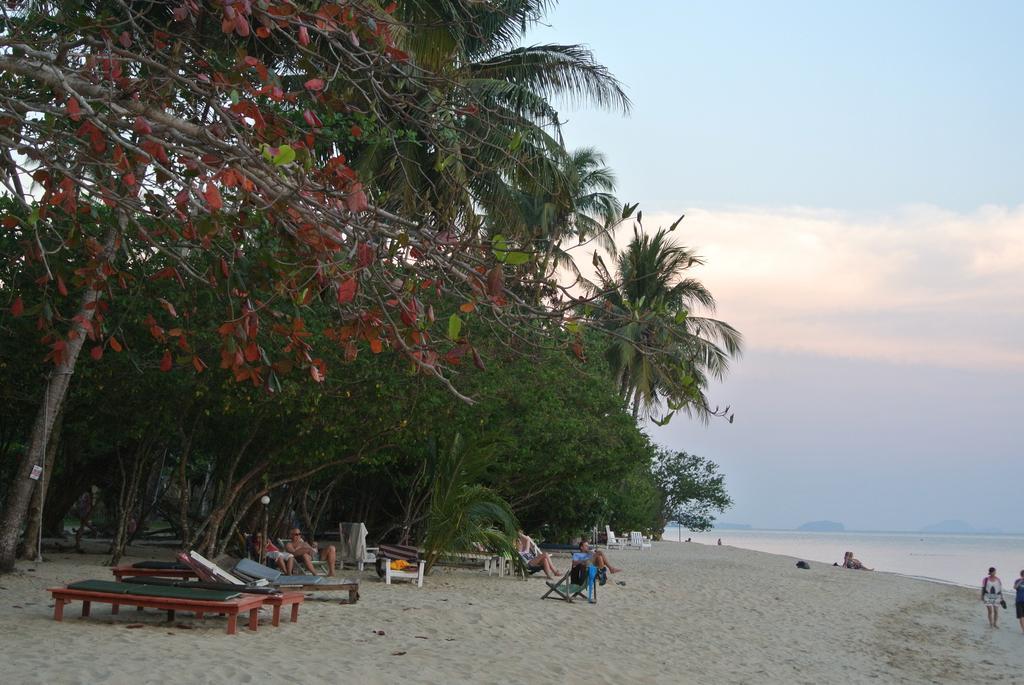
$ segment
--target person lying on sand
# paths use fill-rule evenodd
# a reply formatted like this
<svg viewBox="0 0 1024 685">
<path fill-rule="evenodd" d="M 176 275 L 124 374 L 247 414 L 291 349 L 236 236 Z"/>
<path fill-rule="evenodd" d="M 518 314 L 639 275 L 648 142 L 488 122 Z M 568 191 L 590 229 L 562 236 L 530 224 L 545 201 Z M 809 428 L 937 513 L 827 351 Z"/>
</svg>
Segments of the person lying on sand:
<svg viewBox="0 0 1024 685">
<path fill-rule="evenodd" d="M 574 582 L 582 583 L 582 571 L 586 566 L 588 562 L 594 565 L 598 570 L 597 576 L 601 585 L 604 585 L 607 579 L 607 572 L 618 573 L 623 569 L 611 565 L 604 552 L 600 550 L 591 550 L 589 542 L 582 540 L 579 544 L 579 551 L 572 554 L 572 562 L 574 574 L 578 569 L 579 573 L 579 579 L 574 578 Z"/>
<path fill-rule="evenodd" d="M 328 576 L 333 576 L 334 572 L 336 556 L 336 548 L 332 545 L 327 546 L 322 552 L 318 548 L 316 543 L 310 544 L 304 540 L 298 527 L 290 530 L 290 540 L 286 545 L 286 550 L 295 556 L 310 574 L 315 575 L 315 570 L 312 563 L 313 559 L 326 561 L 328 565 Z"/>
<path fill-rule="evenodd" d="M 845 553 L 844 558 L 843 567 L 850 569 L 871 571 L 874 570 L 865 566 L 857 559 L 853 557 L 853 552 L 849 551 Z"/>
<path fill-rule="evenodd" d="M 518 534 L 517 543 L 517 550 L 524 563 L 531 573 L 541 570 L 543 570 L 548 579 L 553 579 L 561 575 L 554 567 L 549 554 L 541 552 L 533 539 L 520 530 Z"/>
</svg>

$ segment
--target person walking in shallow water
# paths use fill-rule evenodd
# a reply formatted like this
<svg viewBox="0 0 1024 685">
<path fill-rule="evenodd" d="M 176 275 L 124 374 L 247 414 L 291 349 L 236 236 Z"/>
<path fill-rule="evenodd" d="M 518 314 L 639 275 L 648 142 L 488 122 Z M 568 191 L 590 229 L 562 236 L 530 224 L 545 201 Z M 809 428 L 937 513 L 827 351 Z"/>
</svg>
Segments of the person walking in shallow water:
<svg viewBox="0 0 1024 685">
<path fill-rule="evenodd" d="M 1016 594 L 1016 599 L 1015 603 L 1016 615 L 1019 621 L 1023 633 L 1024 631 L 1024 570 L 1021 569 L 1020 576 L 1014 583 L 1014 587 Z"/>
<path fill-rule="evenodd" d="M 986 607 L 988 619 L 990 627 L 998 629 L 998 611 L 999 605 L 1002 600 L 1002 584 L 1000 579 L 996 575 L 996 571 L 995 567 L 989 567 L 988 574 L 982 581 L 982 594 L 981 599 Z"/>
</svg>

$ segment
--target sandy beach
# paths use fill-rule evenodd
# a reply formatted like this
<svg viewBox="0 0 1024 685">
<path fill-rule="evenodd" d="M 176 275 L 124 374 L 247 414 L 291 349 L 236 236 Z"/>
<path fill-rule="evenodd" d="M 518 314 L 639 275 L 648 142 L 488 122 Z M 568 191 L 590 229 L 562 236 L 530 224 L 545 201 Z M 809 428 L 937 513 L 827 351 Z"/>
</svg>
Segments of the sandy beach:
<svg viewBox="0 0 1024 685">
<path fill-rule="evenodd" d="M 810 571 L 797 569 L 792 558 L 733 548 L 664 542 L 647 551 L 612 551 L 612 560 L 625 570 L 600 590 L 598 605 L 539 600 L 546 587 L 542 578 L 510 579 L 468 570 L 437 570 L 420 589 L 408 584 L 387 586 L 364 572 L 361 600 L 353 607 L 339 604 L 342 595 L 307 599 L 298 623 L 272 628 L 265 616 L 257 633 L 224 634 L 224 619 L 195 620 L 188 613 L 167 624 L 161 612 L 125 610 L 113 617 L 107 604 L 94 606 L 91 618 L 80 618 L 80 603 L 69 605 L 63 623 L 54 622 L 47 587 L 82 578 L 111 578 L 101 555 L 50 554 L 47 564 L 20 563 L 18 574 L 0 577 L 0 642 L 4 649 L 3 681 L 23 683 L 218 683 L 261 682 L 290 675 L 290 682 L 545 683 L 621 683 L 1024 682 L 1024 638 L 1012 610 L 1001 613 L 1000 630 L 989 630 L 975 591 L 881 573 L 855 572 L 814 563 Z M 170 557 L 167 550 L 132 550 L 149 558 Z"/>
</svg>

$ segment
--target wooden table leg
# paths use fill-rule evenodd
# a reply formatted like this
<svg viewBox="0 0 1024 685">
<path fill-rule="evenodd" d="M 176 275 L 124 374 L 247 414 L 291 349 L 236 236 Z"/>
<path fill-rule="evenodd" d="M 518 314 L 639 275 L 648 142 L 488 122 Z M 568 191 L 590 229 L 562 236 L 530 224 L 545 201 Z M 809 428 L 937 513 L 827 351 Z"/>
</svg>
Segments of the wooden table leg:
<svg viewBox="0 0 1024 685">
<path fill-rule="evenodd" d="M 257 631 L 258 627 L 258 617 L 259 607 L 250 610 L 249 615 L 249 630 L 253 631 Z"/>
<path fill-rule="evenodd" d="M 352 588 L 349 592 L 349 604 L 353 604 L 357 602 L 359 597 L 358 590 Z"/>
<path fill-rule="evenodd" d="M 291 614 L 291 622 L 293 623 L 297 622 L 298 618 L 300 603 L 297 602 L 292 605 Z"/>
<path fill-rule="evenodd" d="M 82 602 L 82 617 L 88 617 L 90 614 L 91 605 L 91 601 L 86 600 Z"/>
<path fill-rule="evenodd" d="M 167 610 L 167 621 L 172 623 L 175 619 L 175 610 Z"/>
<path fill-rule="evenodd" d="M 63 617 L 63 612 L 64 604 L 68 602 L 63 599 L 55 599 L 54 610 L 54 619 L 57 621 L 62 621 Z"/>
<path fill-rule="evenodd" d="M 227 634 L 232 635 L 236 634 L 236 628 L 237 614 L 233 613 L 229 613 L 228 616 Z"/>
<path fill-rule="evenodd" d="M 113 616 L 119 614 L 119 604 L 115 603 L 112 604 L 112 608 L 111 612 Z"/>
<path fill-rule="evenodd" d="M 204 620 L 205 614 L 205 612 L 201 611 L 196 611 L 194 615 L 197 620 Z"/>
<path fill-rule="evenodd" d="M 276 627 L 279 626 L 280 616 L 281 604 L 274 604 L 273 607 L 272 622 L 272 626 Z"/>
</svg>

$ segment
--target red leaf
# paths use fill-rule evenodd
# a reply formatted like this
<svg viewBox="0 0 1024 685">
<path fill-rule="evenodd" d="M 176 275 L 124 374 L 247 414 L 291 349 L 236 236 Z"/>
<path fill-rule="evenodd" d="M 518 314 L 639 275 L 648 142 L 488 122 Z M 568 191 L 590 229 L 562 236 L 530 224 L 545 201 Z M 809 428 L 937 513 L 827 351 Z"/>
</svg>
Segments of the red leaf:
<svg viewBox="0 0 1024 685">
<path fill-rule="evenodd" d="M 93 359 L 98 361 L 102 358 L 103 354 L 103 349 L 102 345 L 97 345 L 92 347 L 90 351 L 90 355 Z"/>
<path fill-rule="evenodd" d="M 304 85 L 307 89 L 313 91 L 318 91 L 323 90 L 325 86 L 325 83 L 322 79 L 316 78 L 308 80 Z"/>
<path fill-rule="evenodd" d="M 477 348 L 472 348 L 472 356 L 474 365 L 480 370 L 482 371 L 486 370 L 483 360 L 476 349 Z"/>
<path fill-rule="evenodd" d="M 212 182 L 207 182 L 203 194 L 208 206 L 211 211 L 219 211 L 223 205 L 222 199 L 218 189 Z"/>
<path fill-rule="evenodd" d="M 75 122 L 81 121 L 81 109 L 76 97 L 69 97 L 66 104 L 70 119 Z"/>
<path fill-rule="evenodd" d="M 260 38 L 264 39 L 270 37 L 270 30 L 267 28 L 262 26 L 257 28 L 256 35 Z"/>
<path fill-rule="evenodd" d="M 345 200 L 347 208 L 352 212 L 357 213 L 366 211 L 369 207 L 366 195 L 362 188 L 362 184 L 358 183 L 353 185 L 351 192 L 347 195 Z"/>
<path fill-rule="evenodd" d="M 59 274 L 57 277 L 57 288 L 60 295 L 65 297 L 68 295 L 68 291 L 62 277 Z"/>
<path fill-rule="evenodd" d="M 160 370 L 163 372 L 169 372 L 173 367 L 173 358 L 170 350 L 165 350 L 160 363 Z"/>
<path fill-rule="evenodd" d="M 358 138 L 362 136 L 362 128 L 357 125 L 352 125 L 350 130 L 352 137 Z"/>
<path fill-rule="evenodd" d="M 364 242 L 357 243 L 357 263 L 360 268 L 364 268 L 369 265 L 374 261 L 374 249 L 368 244 Z"/>
<path fill-rule="evenodd" d="M 24 309 L 24 305 L 21 296 L 15 298 L 10 308 L 11 315 L 15 317 L 20 317 L 23 313 Z"/>
<path fill-rule="evenodd" d="M 380 338 L 373 338 L 369 341 L 371 350 L 374 354 L 378 354 L 382 352 L 383 346 L 382 342 Z"/>
<path fill-rule="evenodd" d="M 130 48 L 132 44 L 132 40 L 131 36 L 127 31 L 123 31 L 119 37 L 119 44 L 126 49 Z"/>
<path fill-rule="evenodd" d="M 238 35 L 242 37 L 248 37 L 250 33 L 250 26 L 247 20 L 243 16 L 238 16 L 235 21 L 235 28 Z"/>
<path fill-rule="evenodd" d="M 225 279 L 229 277 L 229 269 L 227 261 L 222 257 L 220 260 L 220 267 L 222 275 Z"/>
<path fill-rule="evenodd" d="M 109 338 L 109 345 L 114 351 L 118 353 L 122 351 L 122 346 L 118 340 L 115 337 L 111 336 Z"/>
<path fill-rule="evenodd" d="M 337 295 L 337 300 L 339 304 L 345 304 L 353 300 L 357 289 L 357 283 L 355 278 L 349 278 L 339 284 Z"/>
<path fill-rule="evenodd" d="M 142 135 L 147 135 L 152 133 L 152 127 L 146 119 L 140 116 L 136 116 L 134 123 L 134 131 Z"/>
<path fill-rule="evenodd" d="M 299 27 L 298 32 L 298 38 L 300 45 L 304 46 L 308 46 L 310 43 L 310 39 L 307 27 L 303 25 Z"/>
<path fill-rule="evenodd" d="M 197 373 L 201 373 L 208 366 L 204 363 L 199 356 L 195 355 L 192 358 L 192 364 L 195 369 Z"/>
<path fill-rule="evenodd" d="M 307 124 L 314 128 L 322 128 L 322 123 L 315 113 L 308 109 L 306 109 L 303 114 L 303 116 Z"/>
<path fill-rule="evenodd" d="M 260 351 L 258 345 L 254 342 L 250 342 L 245 348 L 244 353 L 246 361 L 251 362 L 257 361 L 260 357 Z"/>
<path fill-rule="evenodd" d="M 476 306 L 475 302 L 466 302 L 461 304 L 459 308 L 461 312 L 465 313 L 469 313 L 475 310 Z"/>
</svg>

